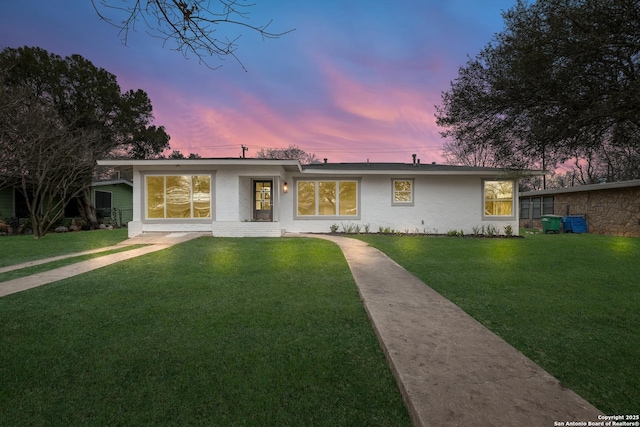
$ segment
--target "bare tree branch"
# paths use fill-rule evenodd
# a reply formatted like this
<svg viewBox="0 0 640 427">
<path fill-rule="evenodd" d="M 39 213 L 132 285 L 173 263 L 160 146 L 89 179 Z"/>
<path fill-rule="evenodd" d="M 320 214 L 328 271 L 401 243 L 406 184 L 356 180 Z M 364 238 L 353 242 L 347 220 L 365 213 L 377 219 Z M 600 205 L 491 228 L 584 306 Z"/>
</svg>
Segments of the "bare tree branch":
<svg viewBox="0 0 640 427">
<path fill-rule="evenodd" d="M 102 136 L 96 131 L 78 130 L 61 119 L 53 105 L 21 88 L 15 89 L 4 86 L 0 78 L 0 166 L 3 184 L 18 188 L 25 198 L 35 238 L 40 238 L 64 213 L 64 207 L 71 199 L 81 193 L 89 180 L 93 169 L 94 161 L 91 153 Z"/>
<path fill-rule="evenodd" d="M 271 21 L 261 25 L 255 25 L 247 22 L 250 18 L 248 9 L 255 5 L 246 3 L 242 0 L 137 0 L 131 4 L 125 0 L 91 0 L 93 6 L 100 19 L 120 29 L 120 37 L 123 43 L 127 44 L 130 31 L 135 31 L 138 23 L 142 22 L 148 34 L 163 40 L 163 46 L 170 42 L 174 43 L 173 49 L 181 52 L 185 58 L 193 55 L 203 64 L 209 68 L 216 69 L 222 65 L 212 66 L 206 61 L 211 56 L 220 61 L 229 56 L 235 59 L 245 71 L 248 71 L 236 54 L 237 42 L 243 34 L 228 35 L 229 26 L 259 34 L 264 39 L 275 39 L 295 30 L 293 29 L 281 32 L 270 31 Z M 103 10 L 110 10 L 125 17 L 119 21 L 109 17 Z"/>
</svg>

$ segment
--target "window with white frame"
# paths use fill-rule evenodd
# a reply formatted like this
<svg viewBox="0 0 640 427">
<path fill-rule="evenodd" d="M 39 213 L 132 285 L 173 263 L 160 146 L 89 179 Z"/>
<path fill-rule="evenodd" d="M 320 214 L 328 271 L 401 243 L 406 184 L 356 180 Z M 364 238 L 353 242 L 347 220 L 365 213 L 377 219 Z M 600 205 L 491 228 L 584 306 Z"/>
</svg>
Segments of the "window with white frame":
<svg viewBox="0 0 640 427">
<path fill-rule="evenodd" d="M 358 217 L 358 181 L 354 180 L 297 180 L 296 197 L 296 214 L 300 217 Z"/>
<path fill-rule="evenodd" d="M 483 213 L 485 217 L 514 217 L 514 197 L 515 183 L 511 180 L 483 180 Z"/>
<path fill-rule="evenodd" d="M 414 179 L 392 179 L 392 205 L 403 206 L 409 206 L 413 205 L 414 201 Z"/>
<path fill-rule="evenodd" d="M 211 176 L 207 175 L 147 175 L 146 180 L 146 219 L 195 218 L 211 218 Z"/>
</svg>

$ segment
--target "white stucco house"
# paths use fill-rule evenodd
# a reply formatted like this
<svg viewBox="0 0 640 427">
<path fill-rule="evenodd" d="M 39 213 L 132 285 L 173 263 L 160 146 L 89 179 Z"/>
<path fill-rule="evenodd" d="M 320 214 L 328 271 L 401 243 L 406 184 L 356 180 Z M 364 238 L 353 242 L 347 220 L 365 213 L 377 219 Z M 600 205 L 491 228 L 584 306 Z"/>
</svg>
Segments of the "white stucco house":
<svg viewBox="0 0 640 427">
<path fill-rule="evenodd" d="M 281 236 L 286 232 L 329 232 L 332 225 L 338 225 L 341 231 L 345 225 L 367 226 L 372 233 L 385 228 L 403 232 L 443 234 L 453 230 L 469 233 L 476 227 L 492 224 L 501 232 L 508 224 L 518 233 L 518 177 L 538 175 L 541 171 L 518 171 L 501 169 L 413 163 L 317 163 L 303 166 L 298 160 L 280 160 L 212 158 L 181 160 L 100 160 L 98 165 L 133 169 L 133 219 L 128 225 L 130 237 L 149 232 L 208 232 L 221 237 L 262 236 L 266 237 Z"/>
</svg>

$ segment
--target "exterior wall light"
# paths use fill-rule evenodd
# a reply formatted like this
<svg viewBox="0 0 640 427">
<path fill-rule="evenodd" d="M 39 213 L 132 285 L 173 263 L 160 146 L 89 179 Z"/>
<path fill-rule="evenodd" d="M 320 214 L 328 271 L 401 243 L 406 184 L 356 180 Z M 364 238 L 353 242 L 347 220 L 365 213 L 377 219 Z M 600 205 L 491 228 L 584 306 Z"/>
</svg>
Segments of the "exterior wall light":
<svg viewBox="0 0 640 427">
<path fill-rule="evenodd" d="M 284 182 L 283 187 L 283 193 L 288 193 L 288 186 L 287 182 Z"/>
</svg>

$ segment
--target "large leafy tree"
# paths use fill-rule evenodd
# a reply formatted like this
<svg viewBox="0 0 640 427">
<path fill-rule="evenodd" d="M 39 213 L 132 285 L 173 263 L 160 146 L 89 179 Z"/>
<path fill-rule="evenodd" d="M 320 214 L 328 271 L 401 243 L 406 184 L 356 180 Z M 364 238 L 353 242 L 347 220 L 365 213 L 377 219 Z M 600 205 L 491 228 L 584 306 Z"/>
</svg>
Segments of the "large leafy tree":
<svg viewBox="0 0 640 427">
<path fill-rule="evenodd" d="M 551 169 L 559 163 L 571 160 L 584 167 L 586 159 L 597 160 L 601 164 L 593 170 L 608 171 L 609 177 L 620 179 L 640 178 L 640 118 L 640 4 L 635 0 L 539 0 L 532 4 L 519 0 L 513 8 L 503 13 L 505 29 L 475 57 L 460 68 L 458 77 L 442 96 L 442 104 L 437 107 L 437 123 L 447 129 L 441 133 L 450 141 L 444 152 L 456 157 L 452 147 L 464 153 L 476 150 L 490 151 L 502 166 L 536 165 Z M 632 161 L 622 162 L 619 153 L 624 153 Z"/>
<path fill-rule="evenodd" d="M 92 225 L 97 225 L 95 211 L 88 195 L 96 159 L 113 155 L 139 158 L 154 157 L 169 147 L 169 138 L 163 128 L 149 125 L 153 118 L 151 104 L 146 94 L 141 90 L 122 93 L 115 77 L 77 54 L 64 58 L 37 47 L 16 48 L 7 48 L 0 52 L 0 81 L 3 107 L 0 116 L 0 171 L 3 183 L 21 188 L 28 204 L 36 238 L 40 237 L 63 213 L 58 204 L 63 206 L 76 196 L 83 200 L 81 211 Z"/>
</svg>

